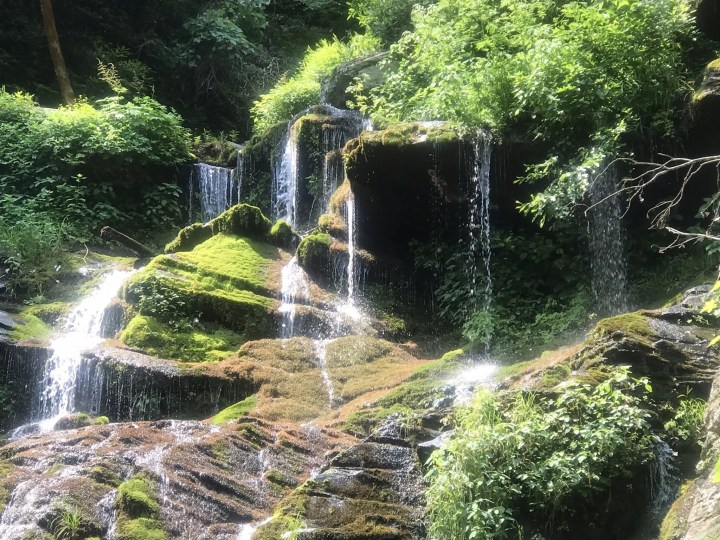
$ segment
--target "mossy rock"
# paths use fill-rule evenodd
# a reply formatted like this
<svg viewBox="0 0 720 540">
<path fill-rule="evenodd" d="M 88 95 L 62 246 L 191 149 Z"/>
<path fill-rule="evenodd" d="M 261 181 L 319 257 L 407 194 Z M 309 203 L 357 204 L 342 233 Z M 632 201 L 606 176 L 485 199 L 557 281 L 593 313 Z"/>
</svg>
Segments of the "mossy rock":
<svg viewBox="0 0 720 540">
<path fill-rule="evenodd" d="M 276 247 L 260 241 L 220 232 L 190 251 L 156 257 L 142 270 L 129 279 L 124 288 L 125 299 L 132 305 L 136 315 L 121 334 L 120 339 L 125 344 L 162 357 L 191 361 L 219 360 L 237 349 L 243 341 L 275 335 L 277 324 L 275 310 L 278 304 L 277 297 L 280 287 L 280 269 L 288 258 Z"/>
<path fill-rule="evenodd" d="M 153 356 L 189 362 L 212 362 L 221 360 L 236 352 L 245 339 L 242 335 L 227 329 L 217 326 L 214 330 L 195 328 L 191 326 L 180 329 L 161 322 L 151 317 L 141 315 L 137 315 L 130 322 L 120 336 L 120 340 L 130 347 L 141 350 Z"/>
<path fill-rule="evenodd" d="M 257 405 L 258 400 L 256 396 L 253 395 L 221 411 L 211 419 L 212 423 L 217 425 L 222 424 L 239 419 L 253 411 Z"/>
<path fill-rule="evenodd" d="M 271 228 L 268 236 L 269 242 L 273 245 L 289 250 L 295 249 L 301 240 L 300 237 L 285 220 L 280 219 L 275 222 Z"/>
<path fill-rule="evenodd" d="M 163 528 L 160 518 L 160 506 L 156 496 L 154 483 L 144 474 L 137 474 L 119 486 L 115 504 L 119 513 L 116 525 L 116 536 L 118 540 L 165 540 L 167 535 Z"/>
<path fill-rule="evenodd" d="M 304 238 L 298 247 L 297 252 L 298 261 L 303 268 L 314 277 L 326 277 L 331 263 L 331 247 L 334 241 L 329 234 L 321 232 L 309 235 Z"/>
<path fill-rule="evenodd" d="M 238 204 L 227 210 L 214 219 L 205 224 L 196 223 L 181 230 L 176 238 L 165 247 L 165 253 L 173 253 L 191 250 L 211 237 L 221 233 L 247 237 L 260 240 L 266 239 L 271 230 L 272 224 L 263 214 L 259 208 L 246 204 Z"/>
</svg>

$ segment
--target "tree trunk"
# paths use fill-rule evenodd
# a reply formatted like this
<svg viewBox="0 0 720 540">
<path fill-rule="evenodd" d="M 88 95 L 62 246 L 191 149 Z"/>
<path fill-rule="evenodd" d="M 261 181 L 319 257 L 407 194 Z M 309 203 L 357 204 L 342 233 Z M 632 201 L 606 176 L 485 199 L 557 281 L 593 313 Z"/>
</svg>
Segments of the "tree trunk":
<svg viewBox="0 0 720 540">
<path fill-rule="evenodd" d="M 72 88 L 62 53 L 55 23 L 52 0 L 40 0 L 44 28 L 57 79 L 59 84 L 62 96 L 64 100 L 68 105 L 72 105 L 75 101 L 75 95 Z"/>
</svg>

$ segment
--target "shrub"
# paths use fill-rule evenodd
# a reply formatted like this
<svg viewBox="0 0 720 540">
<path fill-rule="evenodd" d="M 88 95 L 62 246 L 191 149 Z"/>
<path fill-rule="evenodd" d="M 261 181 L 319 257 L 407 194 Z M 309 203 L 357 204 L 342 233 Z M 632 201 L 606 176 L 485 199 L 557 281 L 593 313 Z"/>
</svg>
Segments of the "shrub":
<svg viewBox="0 0 720 540">
<path fill-rule="evenodd" d="M 342 63 L 355 57 L 376 50 L 379 44 L 375 38 L 356 35 L 346 44 L 336 38 L 331 41 L 323 40 L 313 49 L 308 50 L 296 74 L 281 80 L 276 86 L 254 103 L 252 113 L 255 134 L 262 133 L 279 122 L 288 121 L 296 114 L 310 106 L 319 102 L 322 81 L 330 75 L 334 69 Z"/>
<path fill-rule="evenodd" d="M 500 539 L 518 537 L 520 514 L 530 512 L 534 521 L 548 519 L 590 500 L 606 491 L 612 479 L 626 476 L 653 457 L 654 442 L 642 403 L 649 388 L 647 380 L 630 378 L 627 370 L 621 368 L 613 372 L 610 378 L 596 387 L 571 383 L 554 399 L 518 394 L 507 403 L 488 392 L 479 393 L 472 405 L 458 413 L 455 436 L 430 458 L 428 499 L 431 524 L 429 539 Z"/>
</svg>

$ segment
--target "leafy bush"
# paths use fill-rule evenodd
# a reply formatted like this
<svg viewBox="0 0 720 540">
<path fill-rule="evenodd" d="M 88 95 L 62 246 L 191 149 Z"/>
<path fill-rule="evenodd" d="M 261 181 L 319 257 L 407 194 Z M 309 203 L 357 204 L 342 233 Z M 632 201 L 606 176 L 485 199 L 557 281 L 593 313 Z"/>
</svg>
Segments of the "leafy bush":
<svg viewBox="0 0 720 540">
<path fill-rule="evenodd" d="M 2 282 L 11 294 L 26 293 L 33 296 L 43 296 L 47 286 L 67 261 L 67 256 L 64 250 L 68 235 L 62 223 L 50 215 L 30 211 L 16 204 L 12 196 L 5 195 L 0 198 L 0 211 L 3 215 L 0 225 L 0 269 L 3 273 Z"/>
<path fill-rule="evenodd" d="M 536 215 L 562 207 L 584 192 L 581 173 L 616 153 L 622 133 L 633 131 L 661 135 L 672 132 L 674 104 L 690 80 L 682 52 L 697 37 L 687 0 L 588 0 L 573 2 L 565 0 L 440 0 L 434 5 L 414 10 L 414 30 L 404 35 L 392 48 L 388 67 L 396 65 L 383 84 L 370 92 L 370 99 L 357 98 L 377 124 L 413 120 L 451 120 L 471 126 L 489 126 L 500 135 L 510 127 L 530 139 L 545 141 L 551 149 L 548 160 L 531 170 L 530 177 L 557 181 L 555 192 L 523 209 Z"/>
<path fill-rule="evenodd" d="M 521 530 L 520 518 L 530 518 L 538 525 L 601 495 L 614 478 L 626 477 L 635 469 L 653 458 L 654 442 L 642 403 L 650 389 L 646 379 L 631 379 L 626 369 L 617 369 L 607 380 L 596 387 L 569 383 L 556 399 L 518 395 L 507 404 L 488 392 L 481 392 L 470 406 L 458 413 L 455 436 L 431 456 L 429 478 L 430 539 L 474 540 L 516 538 Z"/>
<path fill-rule="evenodd" d="M 349 0 L 349 15 L 357 20 L 365 29 L 368 33 L 379 38 L 384 43 L 389 45 L 399 39 L 403 32 L 411 28 L 411 13 L 414 5 L 429 5 L 430 0 L 421 1 L 415 0 Z"/>
<path fill-rule="evenodd" d="M 262 133 L 277 123 L 290 120 L 293 116 L 309 106 L 319 102 L 322 81 L 330 75 L 334 69 L 342 63 L 355 57 L 372 51 L 378 48 L 377 40 L 369 36 L 356 35 L 347 43 L 340 42 L 337 38 L 331 41 L 323 40 L 313 49 L 308 50 L 297 73 L 291 77 L 282 79 L 276 86 L 254 103 L 252 110 L 255 133 Z"/>
<path fill-rule="evenodd" d="M 107 98 L 94 104 L 80 102 L 73 106 L 56 109 L 40 109 L 29 95 L 21 93 L 11 94 L 0 88 L 0 179 L 0 192 L 6 196 L 0 209 L 6 222 L 10 223 L 14 206 L 18 207 L 20 216 L 27 211 L 64 225 L 80 240 L 85 240 L 98 233 L 100 226 L 110 224 L 118 228 L 129 227 L 135 234 L 149 231 L 157 226 L 177 223 L 180 214 L 178 189 L 173 184 L 176 165 L 189 159 L 189 136 L 177 115 L 150 98 L 135 98 L 127 102 L 118 97 Z"/>
</svg>

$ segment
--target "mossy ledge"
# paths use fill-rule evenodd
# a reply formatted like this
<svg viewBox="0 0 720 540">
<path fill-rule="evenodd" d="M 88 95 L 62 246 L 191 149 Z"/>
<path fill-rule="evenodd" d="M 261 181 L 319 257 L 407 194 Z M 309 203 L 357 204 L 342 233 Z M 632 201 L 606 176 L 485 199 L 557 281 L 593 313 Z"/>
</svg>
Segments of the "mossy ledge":
<svg viewBox="0 0 720 540">
<path fill-rule="evenodd" d="M 190 251 L 213 236 L 222 233 L 246 237 L 267 242 L 276 246 L 291 249 L 296 245 L 299 237 L 286 222 L 278 222 L 274 224 L 265 216 L 259 208 L 246 204 L 238 204 L 227 210 L 214 219 L 204 224 L 196 223 L 182 229 L 178 234 L 175 239 L 165 246 L 165 253 L 174 253 L 186 251 Z"/>
</svg>

